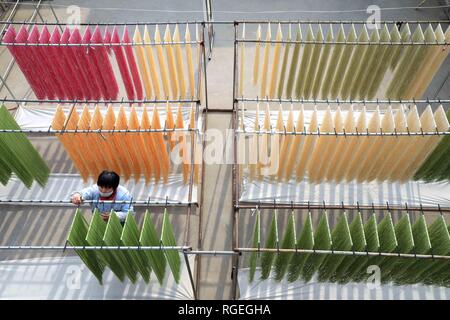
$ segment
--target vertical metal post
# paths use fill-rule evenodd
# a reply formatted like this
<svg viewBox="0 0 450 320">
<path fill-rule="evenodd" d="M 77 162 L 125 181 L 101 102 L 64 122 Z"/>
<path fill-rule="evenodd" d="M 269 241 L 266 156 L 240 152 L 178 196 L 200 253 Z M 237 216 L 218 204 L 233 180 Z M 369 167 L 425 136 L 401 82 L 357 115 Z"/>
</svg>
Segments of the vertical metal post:
<svg viewBox="0 0 450 320">
<path fill-rule="evenodd" d="M 204 15 L 204 17 L 208 24 L 208 42 L 209 49 L 208 56 L 208 60 L 211 60 L 212 53 L 214 42 L 214 34 L 215 36 L 213 24 L 210 22 L 213 20 L 212 7 L 211 0 L 205 0 L 204 3 L 205 10 Z"/>
<path fill-rule="evenodd" d="M 240 251 L 239 253 L 234 255 L 233 258 L 234 258 L 233 275 L 233 283 L 232 288 L 233 288 L 232 292 L 233 296 L 233 300 L 237 300 L 237 290 L 238 284 L 239 262 L 239 258 L 241 254 Z"/>
<path fill-rule="evenodd" d="M 238 60 L 237 39 L 239 22 L 234 22 L 234 58 L 233 81 L 233 112 L 232 114 L 233 146 L 234 155 L 233 153 L 232 178 L 232 191 L 233 213 L 232 245 L 233 249 L 238 247 L 238 220 L 239 212 L 238 203 L 239 199 L 238 176 L 237 149 L 237 138 L 236 131 L 238 127 L 237 121 L 238 117 L 237 104 L 236 96 L 238 83 Z M 233 258 L 233 268 L 232 273 L 233 277 L 232 290 L 233 299 L 236 299 L 237 289 L 237 276 L 238 272 L 237 270 L 239 263 L 239 255 L 235 255 Z"/>
<path fill-rule="evenodd" d="M 196 300 L 198 299 L 197 294 L 196 288 L 194 282 L 192 272 L 189 261 L 187 254 L 185 250 L 183 250 L 183 254 L 185 261 L 189 276 L 190 280 L 190 281 L 194 295 L 194 299 Z"/>
<path fill-rule="evenodd" d="M 205 28 L 204 23 L 202 23 L 202 45 L 201 43 L 202 48 L 203 66 L 204 85 L 204 89 L 205 95 L 204 93 L 205 103 L 205 107 L 207 111 L 208 109 L 208 99 L 207 80 L 207 66 L 206 59 L 205 40 L 204 30 Z"/>
<path fill-rule="evenodd" d="M 205 174 L 205 165 L 202 160 L 201 181 L 199 206 L 198 211 L 199 209 L 198 236 L 198 248 L 200 251 L 203 247 L 203 235 L 202 231 L 203 213 L 204 188 Z M 207 127 L 208 129 L 207 122 L 207 109 L 203 109 L 202 115 L 203 123 L 202 147 L 202 153 L 205 148 L 206 140 L 205 138 Z M 200 294 L 200 286 L 199 286 L 201 275 L 201 262 L 202 256 L 198 254 L 197 259 L 197 293 Z"/>
</svg>

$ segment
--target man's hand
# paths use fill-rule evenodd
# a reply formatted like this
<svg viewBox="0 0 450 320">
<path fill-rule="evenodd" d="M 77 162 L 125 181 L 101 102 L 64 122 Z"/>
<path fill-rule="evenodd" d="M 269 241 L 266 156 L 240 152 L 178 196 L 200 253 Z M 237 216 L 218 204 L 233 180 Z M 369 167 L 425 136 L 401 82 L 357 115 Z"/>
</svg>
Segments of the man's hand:
<svg viewBox="0 0 450 320">
<path fill-rule="evenodd" d="M 76 205 L 80 205 L 82 202 L 82 195 L 79 193 L 74 193 L 71 198 L 72 203 Z"/>
<path fill-rule="evenodd" d="M 107 212 L 105 212 L 101 214 L 101 215 L 102 218 L 105 222 L 109 220 L 109 213 Z"/>
</svg>

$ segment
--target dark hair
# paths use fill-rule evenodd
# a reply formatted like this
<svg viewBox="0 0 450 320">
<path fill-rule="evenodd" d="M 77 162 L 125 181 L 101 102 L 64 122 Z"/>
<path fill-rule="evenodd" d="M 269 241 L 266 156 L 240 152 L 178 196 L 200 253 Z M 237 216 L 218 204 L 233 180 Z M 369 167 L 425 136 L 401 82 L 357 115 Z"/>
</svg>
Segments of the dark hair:
<svg viewBox="0 0 450 320">
<path fill-rule="evenodd" d="M 116 173 L 117 172 L 104 170 L 98 177 L 97 184 L 97 186 L 102 187 L 113 188 L 114 190 L 119 186 L 120 178 L 120 176 Z"/>
</svg>

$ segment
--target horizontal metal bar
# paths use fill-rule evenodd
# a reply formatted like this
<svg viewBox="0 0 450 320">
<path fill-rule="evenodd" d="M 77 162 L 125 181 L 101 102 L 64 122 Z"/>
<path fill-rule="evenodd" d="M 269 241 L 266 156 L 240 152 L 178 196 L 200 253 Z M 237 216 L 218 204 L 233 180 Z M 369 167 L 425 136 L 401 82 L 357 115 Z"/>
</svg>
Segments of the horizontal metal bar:
<svg viewBox="0 0 450 320">
<path fill-rule="evenodd" d="M 22 246 L 0 246 L 0 250 L 51 250 L 60 251 L 69 249 L 78 250 L 156 250 L 167 250 L 188 251 L 192 249 L 191 247 L 187 246 L 69 246 L 71 245 L 63 246 L 42 246 L 24 245 Z"/>
<path fill-rule="evenodd" d="M 132 201 L 118 200 L 84 200 L 81 205 L 100 204 L 110 203 L 111 204 L 131 204 L 140 206 L 159 207 L 180 207 L 194 205 L 198 206 L 198 202 L 189 202 L 157 201 L 136 200 Z M 76 206 L 69 200 L 51 200 L 29 199 L 2 199 L 0 201 L 0 205 L 34 205 L 38 206 L 45 205 L 61 205 Z"/>
<path fill-rule="evenodd" d="M 192 129 L 190 128 L 180 129 L 174 128 L 176 129 L 98 129 L 94 130 L 88 129 L 58 130 L 48 129 L 49 130 L 31 129 L 0 129 L 0 133 L 25 133 L 48 134 L 66 134 L 89 133 L 94 133 L 98 134 L 105 133 L 136 133 L 161 132 L 165 133 L 176 132 L 196 132 L 200 130 L 197 128 Z"/>
<path fill-rule="evenodd" d="M 164 100 L 151 100 L 147 99 L 139 100 L 127 100 L 123 99 L 115 100 L 76 100 L 78 99 L 73 100 L 53 99 L 49 100 L 43 99 L 44 100 L 32 99 L 19 99 L 3 98 L 5 99 L 0 99 L 3 103 L 8 102 L 33 103 L 44 103 L 53 104 L 51 103 L 60 104 L 103 104 L 101 103 L 110 104 L 155 104 L 178 103 L 200 103 L 200 100 L 187 100 L 189 99 L 172 100 L 168 99 Z"/>
<path fill-rule="evenodd" d="M 332 24 L 368 24 L 372 25 L 375 23 L 370 23 L 366 20 L 237 20 L 233 22 L 236 24 L 265 24 L 269 23 L 274 24 Z M 403 21 L 397 21 L 387 20 L 385 21 L 376 21 L 377 23 L 382 24 L 396 24 L 400 22 L 402 23 L 415 24 L 426 24 L 430 23 L 435 24 L 441 23 L 442 24 L 449 24 L 450 22 L 447 20 L 433 20 L 425 21 L 427 20 Z M 214 23 L 221 23 L 219 22 L 211 22 Z"/>
<path fill-rule="evenodd" d="M 450 99 L 410 99 L 406 100 L 398 99 L 400 100 L 390 99 L 364 100 L 338 100 L 340 99 L 333 100 L 325 99 L 327 100 L 319 99 L 276 99 L 260 98 L 236 98 L 235 100 L 238 102 L 256 102 L 279 103 L 308 103 L 331 104 L 385 104 L 398 103 L 402 104 L 415 103 L 450 103 Z"/>
<path fill-rule="evenodd" d="M 397 257 L 408 258 L 431 259 L 437 259 L 450 260 L 450 256 L 443 255 L 421 254 L 394 253 L 382 252 L 358 251 L 327 250 L 294 249 L 270 248 L 236 248 L 235 251 L 242 252 L 264 252 L 287 253 L 301 253 L 324 254 L 342 255 L 365 256 L 374 256 Z"/>
<path fill-rule="evenodd" d="M 201 41 L 179 41 L 177 42 L 172 41 L 168 42 L 154 42 L 148 43 L 150 42 L 142 43 L 138 42 L 122 43 L 81 43 L 77 44 L 67 43 L 16 43 L 0 42 L 0 46 L 12 46 L 19 47 L 23 46 L 28 47 L 113 47 L 118 46 L 122 47 L 127 46 L 160 46 L 173 45 L 196 44 L 201 44 Z"/>
<path fill-rule="evenodd" d="M 332 41 L 298 40 L 300 41 L 294 40 L 269 40 L 247 39 L 236 39 L 236 42 L 241 43 L 270 43 L 277 44 L 275 43 L 288 44 L 318 44 L 323 45 L 327 44 L 344 45 L 363 45 L 376 46 L 381 45 L 385 46 L 396 45 L 410 45 L 414 46 L 419 45 L 427 45 L 425 46 L 433 45 L 446 46 L 449 44 L 446 42 L 435 42 L 431 43 L 427 42 L 411 42 L 413 41 L 407 42 L 368 42 L 346 41 L 342 42 L 336 41 Z"/>
<path fill-rule="evenodd" d="M 202 255 L 223 256 L 226 255 L 237 255 L 240 253 L 233 251 L 229 251 L 211 250 L 193 250 L 188 252 L 187 253 L 187 254 Z"/>
<path fill-rule="evenodd" d="M 6 24 L 7 25 L 11 24 L 12 25 L 34 25 L 57 26 L 117 26 L 134 26 L 157 25 L 165 25 L 198 24 L 203 24 L 206 23 L 202 20 L 193 20 L 179 21 L 175 22 L 171 21 L 165 22 L 166 21 L 158 22 L 90 22 L 71 23 L 55 22 L 40 22 L 18 21 L 7 21 L 1 20 L 0 25 Z M 228 21 L 224 23 L 229 23 L 231 24 L 235 22 L 231 21 Z M 213 22 L 207 22 L 210 23 L 215 23 Z"/>
<path fill-rule="evenodd" d="M 438 205 L 434 206 L 410 206 L 409 204 L 401 205 L 392 205 L 388 203 L 384 205 L 365 205 L 339 204 L 341 205 L 333 204 L 293 203 L 268 203 L 258 202 L 258 203 L 247 201 L 241 201 L 234 207 L 238 210 L 247 209 L 300 209 L 321 210 L 325 209 L 330 210 L 365 210 L 369 211 L 380 210 L 386 210 L 390 211 L 395 210 L 429 212 L 439 212 L 446 213 L 450 212 L 450 207 L 443 207 Z"/>
<path fill-rule="evenodd" d="M 367 20 L 226 20 L 216 21 L 194 20 L 189 20 L 173 22 L 174 21 L 164 22 L 106 22 L 83 22 L 74 24 L 58 22 L 40 22 L 18 21 L 6 21 L 0 21 L 0 25 L 6 24 L 7 25 L 25 25 L 68 26 L 134 26 L 157 25 L 206 24 L 218 25 L 222 24 L 226 25 L 228 24 L 233 25 L 244 24 L 265 24 L 269 23 L 274 24 L 354 24 L 368 24 Z M 449 24 L 449 20 L 437 20 L 393 21 L 385 20 L 387 21 L 379 21 L 378 24 L 396 24 L 400 22 L 411 24 L 426 24 L 430 23 L 435 24 Z"/>
<path fill-rule="evenodd" d="M 411 132 L 389 133 L 381 132 L 377 133 L 373 132 L 349 132 L 351 133 L 343 132 L 317 132 L 295 131 L 288 131 L 272 130 L 273 131 L 262 130 L 261 131 L 249 130 L 250 131 L 240 129 L 235 131 L 237 134 L 260 135 L 272 135 L 276 134 L 281 135 L 302 135 L 306 136 L 310 135 L 315 136 L 342 136 L 346 137 L 347 136 L 388 136 L 392 137 L 405 136 L 419 136 L 450 135 L 450 131 L 442 132 Z"/>
</svg>

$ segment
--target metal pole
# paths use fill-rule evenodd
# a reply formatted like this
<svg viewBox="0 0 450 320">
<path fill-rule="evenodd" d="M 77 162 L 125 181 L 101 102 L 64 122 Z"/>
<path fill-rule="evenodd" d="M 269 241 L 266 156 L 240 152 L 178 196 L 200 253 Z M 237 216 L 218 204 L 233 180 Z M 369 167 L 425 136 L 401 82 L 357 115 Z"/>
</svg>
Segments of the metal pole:
<svg viewBox="0 0 450 320">
<path fill-rule="evenodd" d="M 70 200 L 54 200 L 24 199 L 7 199 L 5 200 L 0 200 L 0 205 L 16 205 L 39 206 L 70 206 L 68 207 L 74 206 Z M 140 200 L 135 200 L 130 203 L 132 204 L 144 207 L 183 207 L 193 205 L 195 206 L 198 205 L 196 202 L 192 203 L 172 202 L 167 203 L 163 202 Z M 87 205 L 101 203 L 107 203 L 116 204 L 129 203 L 131 201 L 119 200 L 114 201 L 112 200 L 84 200 L 81 205 Z"/>
<path fill-rule="evenodd" d="M 203 209 L 204 193 L 205 171 L 205 166 L 202 161 L 201 183 L 200 190 L 200 198 L 198 210 L 199 214 L 198 230 L 198 248 L 201 250 L 203 246 L 203 234 L 202 230 L 203 216 Z M 202 113 L 203 117 L 203 127 L 202 146 L 202 150 L 205 150 L 206 142 L 205 136 L 207 128 L 207 116 L 208 110 L 204 109 Z M 197 282 L 198 294 L 200 294 L 200 289 L 201 267 L 201 263 L 202 259 L 201 255 L 197 257 Z"/>
<path fill-rule="evenodd" d="M 54 99 L 50 100 L 26 99 L 15 99 L 6 98 L 1 100 L 4 102 L 13 102 L 34 103 L 45 104 L 43 103 L 54 104 L 99 104 L 103 103 L 112 104 L 157 104 L 178 103 L 182 104 L 189 103 L 195 103 L 200 101 L 198 100 L 183 99 L 177 100 L 151 100 L 147 99 L 139 100 L 134 99 L 132 100 L 127 100 L 123 99 L 117 100 L 72 100 Z M 188 107 L 183 105 L 180 107 Z"/>
<path fill-rule="evenodd" d="M 344 204 L 346 205 L 338 204 L 322 204 L 300 203 L 280 203 L 274 204 L 269 202 L 265 203 L 257 202 L 259 203 L 254 203 L 247 201 L 240 201 L 235 207 L 240 210 L 243 209 L 253 209 L 257 208 L 262 209 L 297 209 L 320 210 L 326 209 L 331 210 L 387 210 L 391 211 L 395 210 L 399 210 L 423 212 L 440 212 L 445 213 L 450 212 L 450 207 L 444 207 L 437 205 L 436 207 L 424 206 L 410 206 L 409 204 L 404 206 L 400 205 L 392 205 L 388 203 L 385 205 L 358 205 Z"/>
<path fill-rule="evenodd" d="M 250 98 L 241 98 L 237 97 L 236 100 L 239 102 L 257 102 L 264 103 L 262 102 L 271 103 L 296 103 L 329 104 L 387 104 L 396 103 L 405 104 L 412 103 L 410 104 L 423 103 L 450 103 L 450 99 L 427 99 L 399 100 L 388 99 L 366 100 L 338 100 L 340 99 L 333 100 L 325 99 L 327 100 L 315 99 L 272 99 Z"/>
<path fill-rule="evenodd" d="M 187 254 L 202 255 L 222 256 L 227 255 L 236 255 L 240 253 L 234 251 L 230 251 L 224 250 L 225 251 L 217 250 L 194 250 L 187 252 Z"/>
<path fill-rule="evenodd" d="M 22 133 L 45 134 L 69 134 L 69 133 L 73 134 L 80 133 L 95 133 L 99 134 L 104 133 L 133 133 L 156 132 L 166 133 L 171 132 L 195 132 L 199 129 L 188 129 L 190 128 L 183 129 L 169 129 L 165 128 L 163 129 L 117 129 L 119 130 L 111 129 L 98 129 L 94 130 L 90 129 L 79 129 L 81 130 L 73 129 L 65 129 L 59 130 L 49 129 L 45 130 L 37 129 L 0 129 L 0 133 Z"/>
<path fill-rule="evenodd" d="M 271 135 L 275 134 L 282 135 L 299 135 L 310 136 L 308 135 L 316 136 L 345 136 L 389 136 L 393 137 L 402 136 L 421 136 L 450 135 L 450 131 L 440 132 L 439 131 L 433 132 L 391 132 L 393 133 L 385 132 L 348 132 L 350 133 L 344 132 L 341 133 L 337 132 L 322 132 L 290 131 L 270 130 L 272 131 L 262 130 L 257 131 L 251 130 L 243 130 L 240 129 L 236 130 L 236 134 L 257 135 L 263 135 L 261 134 Z"/>
<path fill-rule="evenodd" d="M 240 43 L 263 43 L 278 44 L 276 43 L 285 44 L 317 44 L 322 45 L 326 44 L 341 45 L 366 45 L 370 46 L 379 45 L 385 45 L 390 46 L 395 45 L 430 46 L 438 45 L 439 46 L 447 46 L 448 44 L 446 41 L 442 42 L 436 42 L 438 41 L 432 43 L 428 42 L 415 42 L 411 41 L 405 42 L 365 42 L 351 41 L 353 42 L 347 41 L 342 42 L 336 41 L 327 41 L 305 40 L 270 40 L 248 39 L 237 39 L 236 41 Z"/>
<path fill-rule="evenodd" d="M 171 21 L 151 22 L 109 22 L 104 23 L 100 22 L 92 22 L 88 23 L 84 22 L 75 24 L 78 26 L 136 26 L 155 25 L 164 25 L 168 24 L 170 25 L 192 23 L 198 23 L 207 22 L 211 24 L 225 24 L 223 25 L 239 23 L 256 24 L 276 23 L 277 24 L 310 24 L 314 25 L 321 24 L 367 24 L 367 20 L 288 20 L 279 20 L 275 21 L 271 20 L 233 20 L 211 21 L 210 22 L 202 20 L 185 20 L 175 22 Z M 16 21 L 12 22 L 3 20 L 0 20 L 0 25 L 4 24 L 25 25 L 48 25 L 46 26 L 57 25 L 69 26 L 73 24 L 53 22 L 36 22 L 34 23 L 26 21 Z M 409 21 L 401 21 L 410 25 L 417 24 L 441 24 L 448 25 L 450 22 L 447 20 L 413 20 Z M 395 24 L 400 21 L 385 20 L 379 22 L 383 24 Z"/>
<path fill-rule="evenodd" d="M 187 268 L 190 280 L 190 281 L 192 288 L 194 296 L 194 299 L 197 300 L 198 298 L 196 288 L 195 286 L 193 277 L 192 272 L 189 261 L 187 255 L 186 251 L 183 251 L 183 254 Z"/>
<path fill-rule="evenodd" d="M 130 46 L 158 46 L 175 45 L 180 44 L 178 45 L 193 44 L 198 44 L 198 41 L 188 41 L 190 42 L 182 41 L 176 41 L 150 42 L 144 43 L 140 42 L 116 43 L 107 43 L 109 44 L 101 43 L 15 43 L 5 42 L 1 41 L 0 46 L 8 46 L 15 47 L 13 46 L 21 47 L 25 46 L 26 47 L 113 47 L 117 46 L 121 47 Z"/>
<path fill-rule="evenodd" d="M 71 245 L 63 246 L 52 246 L 22 245 L 14 245 L 10 246 L 0 246 L 0 250 L 42 250 L 57 251 L 61 251 L 69 249 L 78 250 L 155 250 L 153 251 L 167 250 L 188 251 L 192 249 L 191 247 L 183 246 L 69 246 Z"/>
<path fill-rule="evenodd" d="M 236 300 L 237 298 L 237 287 L 238 285 L 239 261 L 240 254 L 237 255 L 233 257 L 235 257 L 235 262 L 233 278 L 233 300 Z"/>
<path fill-rule="evenodd" d="M 253 24 L 263 24 L 267 23 L 286 24 L 311 24 L 313 25 L 322 24 L 368 24 L 367 20 L 279 20 L 275 21 L 265 20 L 238 20 L 234 22 L 240 23 Z M 428 24 L 430 23 L 435 24 L 439 23 L 444 24 L 449 24 L 450 22 L 447 20 L 428 20 L 430 21 L 422 20 L 413 20 L 409 21 L 401 21 L 409 24 Z M 380 21 L 380 23 L 385 24 L 395 24 L 400 21 L 384 20 L 386 21 Z M 225 21 L 220 22 L 215 23 L 225 23 Z"/>
<path fill-rule="evenodd" d="M 233 248 L 238 246 L 238 226 L 239 210 L 236 205 L 238 204 L 239 198 L 239 186 L 238 188 L 239 181 L 237 165 L 237 154 L 238 150 L 237 145 L 237 136 L 236 133 L 233 137 L 233 148 L 234 150 L 232 172 L 232 184 L 233 214 L 232 244 Z M 238 128 L 238 116 L 236 95 L 238 83 L 238 61 L 237 36 L 239 23 L 234 23 L 234 57 L 233 80 L 233 114 L 232 127 L 234 131 Z M 232 263 L 232 299 L 236 299 L 237 287 L 237 272 L 239 261 L 239 256 L 233 256 Z"/>
<path fill-rule="evenodd" d="M 202 33 L 203 31 L 202 37 L 202 41 L 201 48 L 202 46 L 203 65 L 204 84 L 205 96 L 204 94 L 205 102 L 205 107 L 207 111 L 208 109 L 208 99 L 207 80 L 207 67 L 206 60 L 205 43 L 204 38 L 205 40 L 204 31 L 204 26 L 203 24 Z"/>
<path fill-rule="evenodd" d="M 191 155 L 190 173 L 189 180 L 189 203 L 192 199 L 193 179 L 195 168 L 196 135 L 198 128 L 198 121 L 200 114 L 201 95 L 200 94 L 201 86 L 200 88 L 201 77 L 201 73 L 202 69 L 200 65 L 201 65 L 201 55 L 198 58 L 198 70 L 197 95 L 195 115 L 195 127 L 196 131 L 190 134 L 191 146 L 190 145 Z M 189 236 L 190 227 L 189 223 L 192 208 L 189 205 L 188 209 L 187 218 L 188 223 L 185 234 L 185 242 L 187 243 Z M 196 41 L 198 45 L 203 46 L 204 39 L 201 39 L 201 41 Z M 204 25 L 202 25 L 202 29 L 204 29 Z M 202 54 L 200 51 L 200 55 Z M 197 31 L 196 36 L 197 38 Z"/>
<path fill-rule="evenodd" d="M 208 22 L 208 34 L 209 44 L 208 60 L 211 60 L 213 47 L 214 41 L 214 34 L 215 36 L 213 25 L 211 22 L 213 17 L 212 12 L 212 7 L 211 0 L 205 0 L 206 21 Z"/>
<path fill-rule="evenodd" d="M 304 249 L 293 249 L 271 248 L 236 248 L 235 250 L 239 252 L 261 252 L 284 253 L 299 253 L 322 254 L 340 255 L 367 256 L 374 256 L 397 257 L 407 258 L 432 259 L 437 259 L 450 260 L 450 256 L 446 255 L 421 254 L 417 254 L 386 252 L 355 251 L 334 250 Z"/>
</svg>

